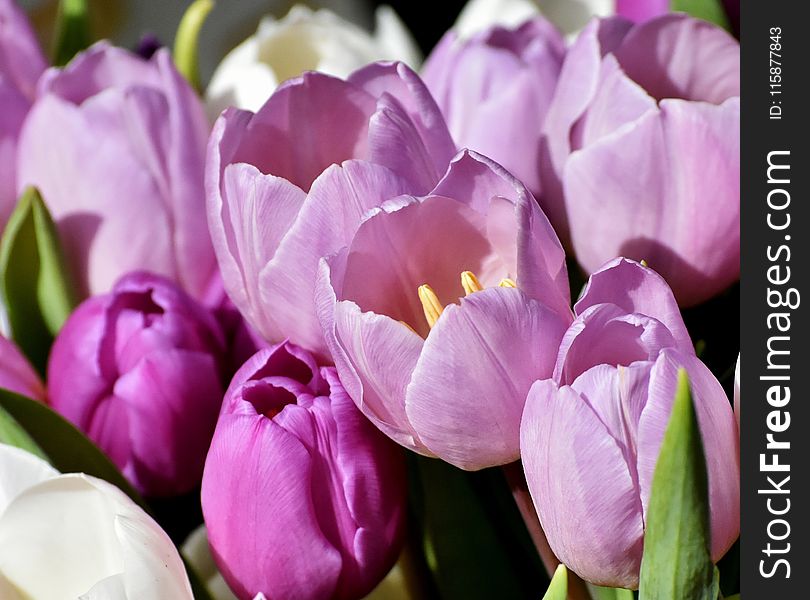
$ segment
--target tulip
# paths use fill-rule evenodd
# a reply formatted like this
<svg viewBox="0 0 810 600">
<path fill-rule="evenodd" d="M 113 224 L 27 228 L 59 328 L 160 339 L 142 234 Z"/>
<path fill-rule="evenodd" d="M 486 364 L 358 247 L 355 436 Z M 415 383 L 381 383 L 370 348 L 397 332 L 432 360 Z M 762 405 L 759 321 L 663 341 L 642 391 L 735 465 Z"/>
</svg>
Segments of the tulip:
<svg viewBox="0 0 810 600">
<path fill-rule="evenodd" d="M 0 388 L 28 397 L 41 400 L 45 397 L 44 387 L 35 371 L 16 346 L 0 334 Z"/>
<path fill-rule="evenodd" d="M 542 154 L 543 207 L 562 238 L 569 239 L 581 267 L 591 273 L 606 261 L 620 255 L 646 261 L 665 277 L 682 307 L 697 304 L 724 290 L 739 277 L 739 44 L 726 32 L 706 22 L 680 15 L 669 15 L 636 26 L 619 18 L 591 22 L 568 52 L 546 121 L 546 138 Z"/>
<path fill-rule="evenodd" d="M 444 173 L 455 149 L 440 112 L 419 77 L 401 63 L 376 63 L 353 73 L 346 81 L 314 72 L 284 83 L 256 114 L 231 108 L 225 111 L 214 127 L 208 153 L 206 182 L 209 225 L 226 291 L 248 322 L 267 340 L 275 343 L 288 339 L 326 359 L 328 355 L 313 301 L 315 276 L 319 258 L 335 253 L 349 241 L 364 214 L 391 198 L 407 193 L 423 194 L 432 189 Z"/>
<path fill-rule="evenodd" d="M 513 27 L 539 15 L 545 16 L 566 34 L 574 34 L 581 30 L 592 16 L 608 16 L 617 14 L 638 22 L 668 13 L 670 0 L 469 0 L 459 16 L 454 27 L 462 37 L 468 37 L 494 25 Z"/>
<path fill-rule="evenodd" d="M 201 298 L 216 267 L 204 213 L 204 157 L 208 126 L 201 102 L 176 69 L 167 50 L 160 50 L 148 61 L 101 41 L 76 57 L 66 68 L 47 70 L 38 86 L 38 97 L 20 134 L 18 190 L 29 183 L 38 187 L 57 224 L 68 264 L 82 294 L 106 293 L 119 277 L 130 271 L 143 269 L 170 277 L 197 298 Z"/>
<path fill-rule="evenodd" d="M 36 82 L 46 67 L 45 59 L 24 12 L 11 0 L 0 0 L 0 104 L 3 108 L 0 117 L 0 234 L 1 234 L 17 200 L 16 175 L 15 167 L 18 138 L 21 127 L 35 95 Z"/>
<path fill-rule="evenodd" d="M 194 600 L 182 560 L 170 539 L 157 523 L 118 489 L 106 482 L 83 474 L 60 474 L 44 461 L 20 449 L 0 444 L 0 596 L 5 600 L 41 600 L 57 598 L 80 598 L 90 600 L 139 600 L 145 598 L 168 598 L 179 600 Z"/>
<path fill-rule="evenodd" d="M 306 71 L 317 71 L 343 78 L 360 67 L 378 60 L 401 60 L 415 68 L 421 63 L 419 52 L 409 32 L 392 9 L 384 5 L 377 8 L 375 33 L 371 35 L 361 28 L 326 9 L 314 11 L 304 5 L 295 5 L 284 18 L 277 20 L 269 15 L 262 20 L 256 33 L 240 44 L 225 57 L 215 71 L 206 93 L 209 112 L 215 119 L 229 105 L 257 112 L 279 84 Z"/>
<path fill-rule="evenodd" d="M 228 389 L 206 463 L 201 495 L 202 506 L 212 553 L 222 575 L 238 598 L 246 600 L 260 593 L 275 600 L 328 598 L 346 600 L 362 598 L 382 579 L 394 563 L 399 552 L 405 513 L 405 472 L 401 453 L 361 415 L 343 388 L 333 367 L 320 367 L 311 354 L 293 344 L 285 343 L 260 351 L 238 371 Z"/>
<path fill-rule="evenodd" d="M 553 229 L 526 188 L 494 162 L 466 150 L 455 158 L 443 180 L 425 197 L 405 196 L 387 202 L 363 221 L 349 244 L 334 256 L 321 262 L 316 293 L 321 320 L 329 347 L 343 385 L 366 416 L 394 441 L 425 455 L 434 455 L 464 469 L 473 470 L 515 461 L 519 454 L 519 423 L 528 389 L 535 380 L 550 376 L 561 337 L 571 320 L 568 282 L 563 251 Z"/>
<path fill-rule="evenodd" d="M 546 114 L 552 98 L 565 52 L 565 44 L 559 32 L 545 19 L 537 17 L 514 29 L 491 28 L 464 40 L 453 30 L 446 33 L 426 62 L 423 76 L 445 117 L 452 135 L 459 146 L 477 151 L 500 163 L 525 184 L 536 197 L 540 195 L 539 162 L 540 140 Z"/>
<path fill-rule="evenodd" d="M 620 258 L 594 274 L 581 300 L 575 306 L 577 316 L 561 343 L 553 378 L 536 382 L 529 392 L 521 426 L 521 453 L 528 485 L 549 544 L 561 561 L 587 581 L 600 585 L 636 589 L 644 541 L 645 518 L 655 465 L 672 408 L 679 367 L 687 369 L 704 447 L 708 472 L 712 558 L 719 561 L 739 535 L 739 469 L 737 429 L 728 398 L 717 380 L 695 355 L 678 314 L 676 303 L 664 280 L 649 269 Z"/>
<path fill-rule="evenodd" d="M 222 332 L 211 314 L 166 278 L 144 273 L 133 273 L 121 279 L 109 294 L 94 297 L 81 304 L 67 320 L 54 343 L 48 363 L 48 397 L 52 406 L 96 442 L 139 490 L 150 496 L 166 496 L 188 492 L 200 483 L 206 454 L 221 403 L 223 389 L 222 376 L 225 349 Z"/>
</svg>

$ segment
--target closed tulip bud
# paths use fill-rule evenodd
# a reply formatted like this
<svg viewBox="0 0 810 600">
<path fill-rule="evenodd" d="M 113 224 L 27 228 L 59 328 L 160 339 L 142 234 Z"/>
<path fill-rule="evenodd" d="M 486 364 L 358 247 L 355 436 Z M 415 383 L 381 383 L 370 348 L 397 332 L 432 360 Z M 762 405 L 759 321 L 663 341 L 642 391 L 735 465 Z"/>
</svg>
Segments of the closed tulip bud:
<svg viewBox="0 0 810 600">
<path fill-rule="evenodd" d="M 738 436 L 729 400 L 718 381 L 695 355 L 677 311 L 675 301 L 665 282 L 651 270 L 620 258 L 594 274 L 576 309 L 577 317 L 563 339 L 553 378 L 535 383 L 529 392 L 521 425 L 521 453 L 528 485 L 550 546 L 561 561 L 586 580 L 603 586 L 637 588 L 644 539 L 645 519 L 656 462 L 673 404 L 679 367 L 687 369 L 706 458 L 708 477 L 712 559 L 719 560 L 739 536 L 740 518 Z"/>
<path fill-rule="evenodd" d="M 181 600 L 193 600 L 190 584 L 182 561 L 172 541 L 153 519 L 117 488 L 107 482 L 82 474 L 60 474 L 43 460 L 15 447 L 0 444 L 0 597 L 4 600 L 34 600 L 60 598 L 79 598 L 89 600 L 141 600 L 145 598 Z"/>
<path fill-rule="evenodd" d="M 3 108 L 0 112 L 0 235 L 17 200 L 16 175 L 16 158 L 18 139 L 21 127 L 35 96 L 36 83 L 46 66 L 46 62 L 38 43 L 24 12 L 19 8 L 13 0 L 0 0 L 0 104 Z"/>
<path fill-rule="evenodd" d="M 419 67 L 420 55 L 410 34 L 394 11 L 388 6 L 377 7 L 375 29 L 373 35 L 326 9 L 313 10 L 297 3 L 280 21 L 268 15 L 261 21 L 257 32 L 234 48 L 219 64 L 206 91 L 209 112 L 214 119 L 228 106 L 257 111 L 280 84 L 307 71 L 317 71 L 342 78 L 361 67 L 378 60 L 400 60 L 415 68 Z"/>
<path fill-rule="evenodd" d="M 48 394 L 51 405 L 83 431 L 104 450 L 132 483 L 147 496 L 166 496 L 187 492 L 199 484 L 206 454 L 221 403 L 224 342 L 220 327 L 209 312 L 166 278 L 135 272 L 122 278 L 110 293 L 94 297 L 81 304 L 65 323 L 52 348 L 48 366 Z"/>
<path fill-rule="evenodd" d="M 226 394 L 205 467 L 201 499 L 210 545 L 221 574 L 240 600 L 250 600 L 260 593 L 275 600 L 360 599 L 386 575 L 398 556 L 405 517 L 405 474 L 402 454 L 364 418 L 343 389 L 333 367 L 320 367 L 309 353 L 287 342 L 258 352 L 237 372 Z"/>
<path fill-rule="evenodd" d="M 524 183 L 537 198 L 541 191 L 539 160 L 541 136 L 545 119 L 556 85 L 565 52 L 565 45 L 561 34 L 545 19 L 537 17 L 513 29 L 491 28 L 464 40 L 453 30 L 446 33 L 426 62 L 423 77 L 444 115 L 451 133 L 458 145 L 481 153 L 501 164 Z"/>
<path fill-rule="evenodd" d="M 681 15 L 667 15 L 636 25 L 619 18 L 591 22 L 568 51 L 546 122 L 546 137 L 541 155 L 543 194 L 541 204 L 564 241 L 569 242 L 581 266 L 590 273 L 617 255 L 646 261 L 667 280 L 682 307 L 697 304 L 721 292 L 739 278 L 740 232 L 739 180 L 740 176 L 740 44 L 724 31 L 704 21 Z"/>
<path fill-rule="evenodd" d="M 45 395 L 44 387 L 35 371 L 13 342 L 0 335 L 0 389 L 4 389 L 35 399 L 44 399 Z"/>
<path fill-rule="evenodd" d="M 120 276 L 135 270 L 146 270 L 170 277 L 196 298 L 202 299 L 216 266 L 207 228 L 204 207 L 204 160 L 208 125 L 200 99 L 177 71 L 167 50 L 159 49 L 149 61 L 101 41 L 72 60 L 64 69 L 50 69 L 39 81 L 37 99 L 20 134 L 18 190 L 29 184 L 38 187 L 57 225 L 69 267 L 83 295 L 106 293 Z"/>
<path fill-rule="evenodd" d="M 316 295 L 326 339 L 343 384 L 364 414 L 393 440 L 424 455 L 434 455 L 461 468 L 472 470 L 509 463 L 519 458 L 519 426 L 527 392 L 535 380 L 551 376 L 560 341 L 571 320 L 568 281 L 563 249 L 548 221 L 527 189 L 503 168 L 479 155 L 463 151 L 453 160 L 444 178 L 428 195 L 396 197 L 366 217 L 347 246 L 320 264 Z"/>
</svg>

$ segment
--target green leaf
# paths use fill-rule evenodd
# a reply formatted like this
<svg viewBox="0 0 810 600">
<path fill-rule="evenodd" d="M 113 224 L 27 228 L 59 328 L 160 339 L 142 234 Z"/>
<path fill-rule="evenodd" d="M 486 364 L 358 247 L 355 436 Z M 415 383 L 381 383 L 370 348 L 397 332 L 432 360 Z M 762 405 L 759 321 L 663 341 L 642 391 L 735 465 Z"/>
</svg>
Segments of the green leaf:
<svg viewBox="0 0 810 600">
<path fill-rule="evenodd" d="M 213 600 L 213 597 L 205 584 L 197 572 L 186 558 L 181 552 L 180 554 L 183 561 L 192 590 L 193 596 L 195 600 Z"/>
<path fill-rule="evenodd" d="M 27 188 L 23 193 L 7 225 L 0 244 L 0 292 L 5 301 L 12 337 L 39 372 L 44 375 L 49 349 L 54 337 L 76 304 L 76 296 L 65 269 L 58 235 L 50 215 L 37 189 Z"/>
<path fill-rule="evenodd" d="M 199 72 L 198 49 L 200 32 L 208 15 L 214 6 L 214 0 L 195 0 L 188 8 L 183 16 L 176 32 L 173 52 L 176 65 L 178 69 L 196 90 L 201 91 Z"/>
<path fill-rule="evenodd" d="M 144 509 L 150 512 L 142 498 L 101 450 L 82 433 L 60 415 L 42 403 L 5 390 L 0 389 L 0 406 L 22 427 L 41 449 L 55 468 L 64 473 L 80 472 L 102 479 L 118 487 Z"/>
<path fill-rule="evenodd" d="M 740 600 L 741 597 L 740 594 L 736 594 L 732 596 L 730 596 L 725 598 L 725 600 Z"/>
<path fill-rule="evenodd" d="M 49 462 L 49 459 L 32 438 L 28 434 L 7 411 L 0 406 L 0 442 L 9 445 L 25 450 Z"/>
<path fill-rule="evenodd" d="M 92 36 L 90 32 L 87 4 L 87 0 L 60 0 L 53 45 L 53 63 L 57 66 L 62 66 L 66 64 L 79 52 L 89 47 L 92 42 Z"/>
<path fill-rule="evenodd" d="M 619 588 L 610 588 L 593 585 L 589 585 L 588 587 L 593 600 L 634 600 L 634 594 L 631 590 Z"/>
<path fill-rule="evenodd" d="M 682 368 L 678 374 L 678 383 L 671 414 L 654 472 L 646 518 L 646 528 L 640 576 L 640 600 L 716 600 L 719 592 L 717 573 L 711 559 L 708 490 L 708 478 L 702 442 L 686 372 Z"/>
<path fill-rule="evenodd" d="M 730 30 L 730 24 L 721 0 L 672 0 L 671 5 L 672 11 L 683 12 L 695 17 L 715 24 L 727 30 Z"/>
<path fill-rule="evenodd" d="M 547 591 L 543 597 L 543 600 L 567 600 L 568 590 L 568 572 L 566 568 L 562 563 L 557 568 Z"/>
</svg>

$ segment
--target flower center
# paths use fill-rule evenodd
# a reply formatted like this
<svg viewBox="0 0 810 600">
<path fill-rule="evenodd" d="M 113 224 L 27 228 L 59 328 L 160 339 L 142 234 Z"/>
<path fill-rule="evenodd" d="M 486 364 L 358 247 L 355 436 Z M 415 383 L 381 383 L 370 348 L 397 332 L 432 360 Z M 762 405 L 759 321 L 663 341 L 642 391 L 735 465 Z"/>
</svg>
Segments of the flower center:
<svg viewBox="0 0 810 600">
<path fill-rule="evenodd" d="M 421 284 L 417 291 L 428 325 L 432 329 L 443 312 L 444 308 L 434 290 L 427 284 Z M 460 274 L 461 284 L 466 296 L 485 289 L 472 271 L 465 271 Z M 503 287 L 516 288 L 517 286 L 515 281 L 509 278 L 504 278 L 498 283 L 498 287 Z"/>
</svg>

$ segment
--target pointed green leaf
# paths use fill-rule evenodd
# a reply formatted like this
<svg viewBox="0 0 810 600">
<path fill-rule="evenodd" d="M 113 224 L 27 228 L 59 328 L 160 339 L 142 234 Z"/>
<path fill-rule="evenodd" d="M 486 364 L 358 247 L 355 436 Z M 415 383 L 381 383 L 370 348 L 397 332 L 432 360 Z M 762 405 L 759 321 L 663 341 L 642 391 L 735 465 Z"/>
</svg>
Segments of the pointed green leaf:
<svg viewBox="0 0 810 600">
<path fill-rule="evenodd" d="M 28 434 L 41 449 L 55 468 L 63 473 L 80 472 L 100 478 L 116 486 L 129 496 L 138 504 L 149 511 L 141 497 L 104 453 L 77 428 L 43 403 L 0 389 L 0 408 L 4 409 Z"/>
<path fill-rule="evenodd" d="M 686 13 L 694 17 L 702 19 L 715 24 L 727 30 L 731 30 L 727 15 L 721 0 L 672 0 L 671 7 L 673 11 Z"/>
<path fill-rule="evenodd" d="M 567 600 L 568 592 L 568 572 L 566 568 L 562 563 L 557 568 L 547 591 L 543 597 L 543 600 Z"/>
<path fill-rule="evenodd" d="M 682 368 L 678 375 L 678 384 L 671 414 L 654 472 L 648 509 L 646 515 L 646 529 L 640 576 L 640 600 L 717 600 L 719 588 L 716 570 L 711 560 L 708 491 L 708 479 L 703 447 L 686 372 Z"/>
<path fill-rule="evenodd" d="M 214 6 L 214 0 L 195 0 L 188 8 L 183 16 L 176 32 L 173 52 L 176 65 L 178 69 L 196 90 L 201 91 L 198 55 L 199 37 L 202 27 L 208 15 Z"/>
<path fill-rule="evenodd" d="M 12 337 L 23 352 L 40 372 L 44 373 L 48 354 L 53 338 L 76 305 L 76 296 L 65 268 L 57 232 L 49 213 L 37 190 L 29 187 L 23 193 L 7 225 L 0 244 L 0 293 L 5 301 Z"/>
<path fill-rule="evenodd" d="M 7 411 L 0 406 L 0 443 L 17 447 L 27 451 L 47 461 L 48 458 L 41 449 L 28 434 Z"/>
<path fill-rule="evenodd" d="M 53 45 L 53 65 L 62 66 L 66 64 L 79 52 L 89 47 L 92 42 L 91 29 L 89 23 L 87 4 L 87 0 L 60 0 Z"/>
<path fill-rule="evenodd" d="M 619 588 L 610 588 L 593 585 L 589 585 L 588 587 L 593 600 L 634 600 L 634 594 L 631 590 Z"/>
</svg>

